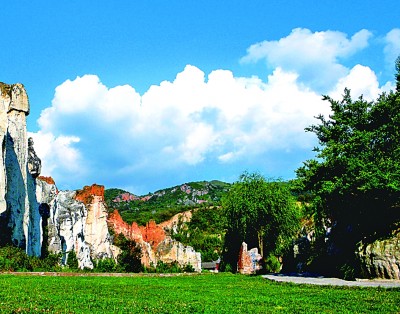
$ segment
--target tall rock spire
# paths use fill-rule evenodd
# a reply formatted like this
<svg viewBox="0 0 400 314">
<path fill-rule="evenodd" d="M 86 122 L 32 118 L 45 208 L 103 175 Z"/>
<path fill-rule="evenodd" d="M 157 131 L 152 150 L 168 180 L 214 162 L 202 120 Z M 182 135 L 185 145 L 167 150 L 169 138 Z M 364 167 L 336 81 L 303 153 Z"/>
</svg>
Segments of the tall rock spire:
<svg viewBox="0 0 400 314">
<path fill-rule="evenodd" d="M 26 124 L 26 118 L 29 113 L 29 103 L 27 94 L 23 85 L 18 83 L 11 85 L 0 83 L 0 141 L 1 145 L 0 164 L 0 219 L 1 237 L 0 242 L 11 242 L 15 245 L 24 249 L 31 255 L 40 255 L 40 229 L 37 209 L 35 181 L 28 169 L 28 142 Z"/>
</svg>

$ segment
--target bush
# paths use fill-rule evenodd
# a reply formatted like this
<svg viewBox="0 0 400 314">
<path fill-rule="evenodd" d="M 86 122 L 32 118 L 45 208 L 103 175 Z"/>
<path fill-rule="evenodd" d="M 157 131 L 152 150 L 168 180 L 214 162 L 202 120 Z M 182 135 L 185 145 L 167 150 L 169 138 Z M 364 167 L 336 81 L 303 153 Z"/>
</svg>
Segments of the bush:
<svg viewBox="0 0 400 314">
<path fill-rule="evenodd" d="M 195 270 L 194 267 L 190 264 L 186 264 L 182 269 L 183 269 L 183 272 L 191 273 L 196 271 Z"/>
<path fill-rule="evenodd" d="M 74 250 L 70 250 L 72 251 L 67 252 L 66 265 L 71 269 L 78 269 L 79 265 L 79 263 L 76 254 Z"/>
<path fill-rule="evenodd" d="M 171 263 L 165 263 L 161 261 L 160 260 L 157 264 L 156 269 L 156 273 L 178 273 L 182 272 L 182 271 L 178 263 L 175 261 Z"/>
<path fill-rule="evenodd" d="M 3 271 L 32 271 L 33 269 L 29 256 L 25 253 L 22 249 L 11 246 L 7 246 L 0 249 L 0 269 Z"/>
<path fill-rule="evenodd" d="M 15 247 L 11 246 L 7 246 L 0 249 L 0 271 L 59 271 L 61 268 L 60 264 L 61 260 L 61 254 L 50 254 L 44 258 L 29 256 L 22 249 Z"/>
<path fill-rule="evenodd" d="M 118 270 L 118 266 L 113 258 L 106 258 L 98 260 L 97 259 L 95 266 L 94 271 L 104 273 L 108 273 L 115 272 Z"/>
<path fill-rule="evenodd" d="M 271 254 L 265 259 L 265 270 L 267 273 L 271 273 L 279 272 L 281 268 L 281 264 L 277 257 Z"/>
<path fill-rule="evenodd" d="M 144 272 L 151 273 L 181 273 L 185 272 L 189 273 L 190 272 L 195 272 L 194 268 L 191 264 L 187 264 L 183 266 L 180 266 L 178 262 L 175 261 L 171 263 L 167 263 L 159 260 L 155 268 L 153 264 L 152 263 L 150 267 L 144 269 Z"/>
</svg>

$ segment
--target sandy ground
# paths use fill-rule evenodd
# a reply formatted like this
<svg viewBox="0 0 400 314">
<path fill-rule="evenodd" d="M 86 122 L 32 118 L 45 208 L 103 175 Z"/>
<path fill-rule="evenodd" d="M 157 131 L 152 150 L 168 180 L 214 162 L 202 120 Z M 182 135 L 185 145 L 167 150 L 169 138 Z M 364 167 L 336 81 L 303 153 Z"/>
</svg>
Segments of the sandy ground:
<svg viewBox="0 0 400 314">
<path fill-rule="evenodd" d="M 400 280 L 388 280 L 376 279 L 372 280 L 358 279 L 355 281 L 348 281 L 336 278 L 316 277 L 292 276 L 283 275 L 279 274 L 270 274 L 268 275 L 263 275 L 263 278 L 274 281 L 279 282 L 289 282 L 299 284 L 327 285 L 336 286 L 348 286 L 371 287 L 398 288 L 400 288 Z"/>
</svg>

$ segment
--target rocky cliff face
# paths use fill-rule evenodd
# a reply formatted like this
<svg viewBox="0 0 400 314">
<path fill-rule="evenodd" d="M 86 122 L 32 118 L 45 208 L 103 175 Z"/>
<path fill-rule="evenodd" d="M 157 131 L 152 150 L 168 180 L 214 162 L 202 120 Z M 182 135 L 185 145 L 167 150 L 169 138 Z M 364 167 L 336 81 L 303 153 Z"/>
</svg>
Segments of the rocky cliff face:
<svg viewBox="0 0 400 314">
<path fill-rule="evenodd" d="M 383 240 L 378 240 L 369 244 L 361 244 L 358 248 L 356 254 L 359 258 L 363 274 L 366 278 L 383 278 L 400 280 L 400 232 L 396 232 L 391 238 Z"/>
<path fill-rule="evenodd" d="M 1 144 L 0 163 L 0 227 L 2 231 L 0 244 L 11 243 L 26 250 L 27 254 L 39 256 L 41 251 L 40 216 L 38 210 L 38 204 L 36 198 L 36 185 L 35 178 L 40 170 L 40 162 L 33 150 L 33 143 L 28 149 L 28 141 L 26 127 L 26 117 L 29 113 L 29 104 L 27 95 L 23 85 L 19 84 L 9 85 L 0 82 L 0 140 Z M 28 171 L 32 169 L 32 174 Z M 29 152 L 32 158 L 29 158 Z"/>
<path fill-rule="evenodd" d="M 184 213 L 176 215 L 169 221 L 157 225 L 154 221 L 150 221 L 146 226 L 138 226 L 135 222 L 130 225 L 124 222 L 118 211 L 116 209 L 113 213 L 109 214 L 108 223 L 110 228 L 117 234 L 122 234 L 127 238 L 134 241 L 139 244 L 142 250 L 142 264 L 148 267 L 152 264 L 156 265 L 158 261 L 169 263 L 177 261 L 179 265 L 184 266 L 188 264 L 192 265 L 195 271 L 201 271 L 201 254 L 196 252 L 191 246 L 185 246 L 181 243 L 172 239 L 167 233 L 174 228 L 180 219 L 190 219 L 190 214 Z"/>
<path fill-rule="evenodd" d="M 87 210 L 87 216 L 84 229 L 85 240 L 90 249 L 92 259 L 98 259 L 114 257 L 116 249 L 111 243 L 110 235 L 108 229 L 107 218 L 108 214 L 104 199 L 104 186 L 93 184 L 95 185 L 83 187 L 83 189 L 76 192 L 75 199 L 83 203 Z"/>
<path fill-rule="evenodd" d="M 111 244 L 107 226 L 107 213 L 104 202 L 104 187 L 95 185 L 79 191 L 58 191 L 52 178 L 39 177 L 41 169 L 41 160 L 35 153 L 33 139 L 27 138 L 26 117 L 29 113 L 29 104 L 27 94 L 22 84 L 9 85 L 0 83 L 0 191 L 0 245 L 11 244 L 24 249 L 29 255 L 40 256 L 47 252 L 64 253 L 64 263 L 70 251 L 75 250 L 81 268 L 87 267 L 92 269 L 92 260 L 105 257 L 113 257 L 114 248 Z"/>
<path fill-rule="evenodd" d="M 93 260 L 105 258 L 105 257 L 112 258 L 116 249 L 111 243 L 107 225 L 107 213 L 104 202 L 104 187 L 97 185 L 89 186 L 77 191 L 62 191 L 58 192 L 55 185 L 39 178 L 37 186 L 37 197 L 40 203 L 39 210 L 42 216 L 42 229 L 48 228 L 47 238 L 42 240 L 43 246 L 48 245 L 47 250 L 53 253 L 63 253 L 63 263 L 67 263 L 68 255 L 73 250 L 77 256 L 79 268 L 93 268 Z"/>
</svg>

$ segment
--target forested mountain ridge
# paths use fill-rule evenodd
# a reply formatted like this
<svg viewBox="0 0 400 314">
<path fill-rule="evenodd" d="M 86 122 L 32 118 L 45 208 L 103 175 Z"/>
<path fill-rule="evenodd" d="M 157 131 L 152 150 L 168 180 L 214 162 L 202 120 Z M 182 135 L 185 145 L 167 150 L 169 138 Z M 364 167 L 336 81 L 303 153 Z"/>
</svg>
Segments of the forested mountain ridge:
<svg viewBox="0 0 400 314">
<path fill-rule="evenodd" d="M 125 222 L 130 223 L 134 221 L 140 225 L 144 225 L 150 220 L 154 220 L 159 223 L 169 219 L 174 215 L 178 213 L 195 207 L 219 205 L 222 197 L 229 191 L 231 184 L 216 180 L 211 181 L 205 181 L 191 182 L 168 188 L 159 190 L 149 194 L 140 196 L 135 195 L 123 190 L 113 188 L 105 190 L 105 200 L 110 211 L 117 209 L 120 213 Z"/>
</svg>

